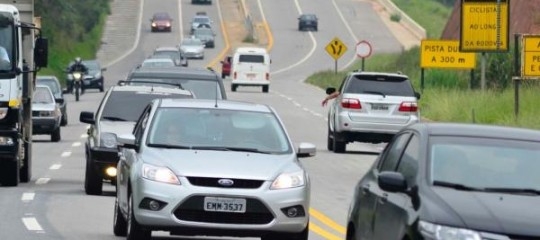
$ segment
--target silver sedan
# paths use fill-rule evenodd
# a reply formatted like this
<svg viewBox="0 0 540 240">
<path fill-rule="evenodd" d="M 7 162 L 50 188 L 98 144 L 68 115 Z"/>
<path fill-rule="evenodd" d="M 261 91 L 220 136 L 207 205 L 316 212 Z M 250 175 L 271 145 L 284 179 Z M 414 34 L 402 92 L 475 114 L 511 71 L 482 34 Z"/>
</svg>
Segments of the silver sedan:
<svg viewBox="0 0 540 240">
<path fill-rule="evenodd" d="M 132 134 L 118 136 L 118 142 L 122 149 L 121 158 L 118 164 L 119 171 L 114 219 L 114 233 L 118 236 L 125 236 L 129 239 L 149 239 L 152 231 L 168 231 L 173 235 L 260 236 L 264 240 L 289 239 L 308 240 L 310 184 L 308 175 L 298 158 L 316 155 L 316 147 L 309 143 L 300 143 L 298 149 L 294 149 L 282 122 L 275 111 L 267 105 L 224 100 L 182 99 L 162 99 L 153 101 L 142 114 Z"/>
<path fill-rule="evenodd" d="M 182 41 L 179 47 L 186 57 L 191 59 L 195 58 L 200 59 L 204 59 L 204 54 L 205 44 L 199 39 L 193 37 L 191 38 L 187 38 Z"/>
</svg>

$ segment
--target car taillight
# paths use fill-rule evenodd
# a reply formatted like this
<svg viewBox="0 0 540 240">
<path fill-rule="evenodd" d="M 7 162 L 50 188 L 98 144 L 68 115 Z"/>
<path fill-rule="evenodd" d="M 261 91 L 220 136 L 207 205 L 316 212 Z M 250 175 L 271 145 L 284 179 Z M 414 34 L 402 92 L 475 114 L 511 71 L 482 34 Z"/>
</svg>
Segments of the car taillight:
<svg viewBox="0 0 540 240">
<path fill-rule="evenodd" d="M 266 76 L 266 80 L 270 80 L 269 77 L 269 73 L 266 73 L 265 78 Z"/>
<path fill-rule="evenodd" d="M 237 72 L 234 72 L 233 75 L 233 79 L 236 79 L 237 77 Z"/>
<path fill-rule="evenodd" d="M 416 102 L 402 102 L 398 110 L 401 112 L 416 112 L 418 110 L 418 106 Z"/>
<path fill-rule="evenodd" d="M 362 108 L 360 101 L 357 99 L 350 99 L 346 98 L 341 100 L 341 105 L 343 108 L 360 109 Z"/>
</svg>

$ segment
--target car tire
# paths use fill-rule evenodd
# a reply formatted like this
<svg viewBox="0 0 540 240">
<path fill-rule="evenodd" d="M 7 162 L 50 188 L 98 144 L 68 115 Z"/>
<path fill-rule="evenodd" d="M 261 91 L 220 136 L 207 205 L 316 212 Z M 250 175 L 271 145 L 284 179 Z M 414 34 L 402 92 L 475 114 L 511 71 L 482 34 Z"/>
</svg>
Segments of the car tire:
<svg viewBox="0 0 540 240">
<path fill-rule="evenodd" d="M 100 92 L 104 92 L 104 79 L 101 79 L 100 82 L 99 90 Z"/>
<path fill-rule="evenodd" d="M 232 84 L 231 87 L 231 91 L 234 92 L 236 91 L 238 86 L 236 84 Z"/>
<path fill-rule="evenodd" d="M 221 75 L 222 79 L 225 79 L 226 78 L 226 74 L 222 73 Z"/>
<path fill-rule="evenodd" d="M 59 142 L 61 139 L 61 129 L 59 125 L 51 134 L 51 142 Z"/>
<path fill-rule="evenodd" d="M 333 151 L 334 144 L 333 139 L 331 134 L 333 133 L 331 132 L 329 128 L 328 130 L 327 137 L 327 150 L 332 151 Z"/>
<path fill-rule="evenodd" d="M 128 212 L 127 231 L 127 240 L 150 240 L 151 238 L 151 231 L 146 230 L 142 229 L 142 226 L 138 224 L 134 216 L 133 209 L 133 201 L 131 193 L 129 196 Z"/>
<path fill-rule="evenodd" d="M 121 211 L 119 207 L 118 198 L 117 196 L 115 200 L 115 205 L 113 221 L 113 231 L 115 235 L 116 236 L 120 236 L 124 237 L 127 236 L 127 222 Z"/>
<path fill-rule="evenodd" d="M 269 86 L 268 85 L 264 85 L 263 87 L 262 85 L 262 92 L 264 93 L 268 93 L 269 91 Z"/>
<path fill-rule="evenodd" d="M 102 179 L 96 172 L 93 167 L 93 165 L 90 159 L 91 158 L 87 156 L 86 162 L 87 162 L 86 166 L 85 175 L 85 181 L 84 185 L 86 194 L 91 195 L 101 195 L 102 193 L 103 180 Z"/>
<path fill-rule="evenodd" d="M 338 141 L 337 138 L 337 134 L 334 130 L 333 135 L 333 151 L 336 153 L 344 153 L 346 150 L 346 141 Z"/>
<path fill-rule="evenodd" d="M 5 160 L 0 161 L 0 183 L 2 186 L 11 187 L 17 186 L 19 182 L 19 175 L 20 163 L 17 159 L 17 161 L 8 160 L 4 159 Z"/>
<path fill-rule="evenodd" d="M 68 123 L 67 111 L 66 109 L 66 113 L 63 114 L 61 120 L 61 126 L 66 126 Z"/>
</svg>

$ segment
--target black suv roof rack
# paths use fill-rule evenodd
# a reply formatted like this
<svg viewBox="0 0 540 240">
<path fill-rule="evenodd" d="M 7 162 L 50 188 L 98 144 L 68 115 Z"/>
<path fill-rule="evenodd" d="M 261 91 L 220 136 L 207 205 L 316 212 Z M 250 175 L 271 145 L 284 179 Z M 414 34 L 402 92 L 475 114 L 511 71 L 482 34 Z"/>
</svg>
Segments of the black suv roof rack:
<svg viewBox="0 0 540 240">
<path fill-rule="evenodd" d="M 159 82 L 151 81 L 133 80 L 119 80 L 117 84 L 117 85 L 122 86 L 128 85 L 132 83 L 141 83 L 152 84 L 153 87 L 154 83 L 156 85 L 165 85 L 178 87 L 180 89 L 184 89 L 181 84 L 177 83 Z"/>
</svg>

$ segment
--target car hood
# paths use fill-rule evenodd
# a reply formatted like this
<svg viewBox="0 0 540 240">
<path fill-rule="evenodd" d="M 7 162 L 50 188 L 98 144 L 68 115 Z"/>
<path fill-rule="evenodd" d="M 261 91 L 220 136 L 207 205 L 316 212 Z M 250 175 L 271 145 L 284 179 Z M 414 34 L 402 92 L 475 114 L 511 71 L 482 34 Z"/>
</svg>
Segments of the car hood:
<svg viewBox="0 0 540 240">
<path fill-rule="evenodd" d="M 444 225 L 457 226 L 461 225 L 465 228 L 480 231 L 511 235 L 530 236 L 540 236 L 540 228 L 537 227 L 540 220 L 540 209 L 537 204 L 540 196 L 481 192 L 463 191 L 447 188 L 435 188 L 434 193 L 437 204 L 428 200 L 427 204 L 430 208 L 431 216 L 425 220 L 435 223 Z"/>
<path fill-rule="evenodd" d="M 115 121 L 101 120 L 99 124 L 100 128 L 100 132 L 107 132 L 116 134 L 117 136 L 120 134 L 127 134 L 131 133 L 135 124 L 135 122 L 129 121 Z"/>
<path fill-rule="evenodd" d="M 144 161 L 159 166 L 165 166 L 174 171 L 177 175 L 184 176 L 192 176 L 230 178 L 255 179 L 268 181 L 274 179 L 283 172 L 293 172 L 301 170 L 300 165 L 294 160 L 295 156 L 291 155 L 277 155 L 224 151 L 192 150 L 146 148 Z"/>
<path fill-rule="evenodd" d="M 32 105 L 32 111 L 54 111 L 56 108 L 56 103 L 41 103 L 33 102 Z"/>
</svg>

